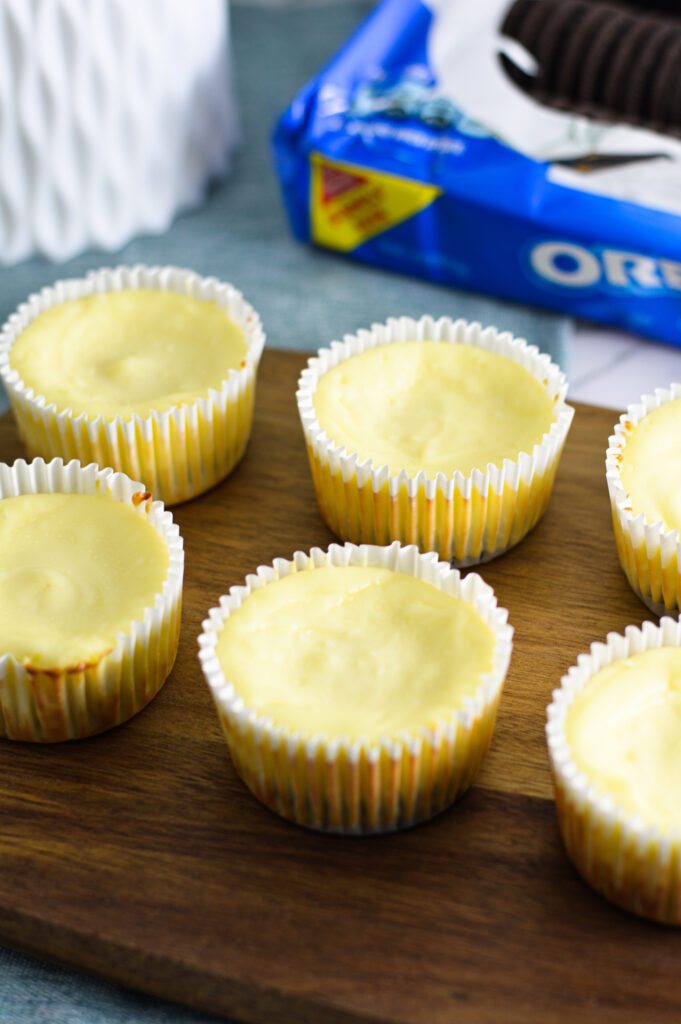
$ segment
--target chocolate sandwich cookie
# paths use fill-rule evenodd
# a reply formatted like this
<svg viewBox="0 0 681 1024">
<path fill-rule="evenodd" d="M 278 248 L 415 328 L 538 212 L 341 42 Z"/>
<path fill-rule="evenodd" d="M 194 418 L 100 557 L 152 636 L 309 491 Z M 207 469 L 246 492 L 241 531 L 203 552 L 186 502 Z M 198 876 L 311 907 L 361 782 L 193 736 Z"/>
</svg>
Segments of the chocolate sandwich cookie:
<svg viewBox="0 0 681 1024">
<path fill-rule="evenodd" d="M 531 53 L 533 41 L 539 29 L 539 23 L 544 19 L 543 5 L 535 0 L 517 0 L 509 10 L 501 29 L 501 34 L 517 39 L 521 39 L 525 48 Z M 500 59 L 509 78 L 522 89 L 532 91 L 534 87 L 533 78 L 507 58 L 504 54 L 500 54 Z"/>
<path fill-rule="evenodd" d="M 624 102 L 627 112 L 633 118 L 653 124 L 652 99 L 656 77 L 659 76 L 659 65 L 669 46 L 681 33 L 676 25 L 669 23 L 661 23 L 651 29 L 632 66 Z"/>
<path fill-rule="evenodd" d="M 546 21 L 546 12 L 542 4 L 534 0 L 530 0 L 524 15 L 521 28 L 524 45 L 530 52 L 536 52 L 536 48 L 537 40 Z"/>
<path fill-rule="evenodd" d="M 660 60 L 653 79 L 650 102 L 650 112 L 651 120 L 654 126 L 664 124 L 673 117 L 673 106 L 670 98 L 675 93 L 675 85 L 681 81 L 681 32 L 666 47 L 665 52 Z"/>
<path fill-rule="evenodd" d="M 551 95 L 556 89 L 556 77 L 561 65 L 560 54 L 564 50 L 566 41 L 574 30 L 582 15 L 588 13 L 589 3 L 579 2 L 560 5 L 558 9 L 539 2 L 535 5 L 542 11 L 543 23 L 541 34 L 537 42 L 537 57 L 540 69 L 536 84 L 537 91 L 544 95 Z"/>
<path fill-rule="evenodd" d="M 598 34 L 612 17 L 612 8 L 599 4 L 592 4 L 586 13 L 580 13 L 575 20 L 575 25 L 557 63 L 555 92 L 567 103 L 579 102 L 580 95 L 583 90 L 581 80 L 585 57 Z"/>
<path fill-rule="evenodd" d="M 517 68 L 507 56 L 500 55 L 503 66 L 514 83 L 539 102 L 565 110 L 616 122 L 625 122 L 677 134 L 681 131 L 681 19 L 640 13 L 632 8 L 598 0 L 517 0 L 508 10 L 500 29 L 502 34 L 516 39 L 537 61 L 538 73 L 530 75 Z"/>
<path fill-rule="evenodd" d="M 678 17 L 681 13 L 679 0 L 626 0 L 626 6 L 630 8 L 637 8 L 649 14 L 652 13 L 667 15 L 674 15 Z"/>
<path fill-rule="evenodd" d="M 675 77 L 669 82 L 669 89 L 666 116 L 663 121 L 663 125 L 674 124 L 678 126 L 681 122 L 681 70 L 677 65 Z"/>
<path fill-rule="evenodd" d="M 607 68 L 630 22 L 622 12 L 612 12 L 608 8 L 608 17 L 595 34 L 587 53 L 584 54 L 579 86 L 579 100 L 591 107 L 602 105 L 604 92 L 607 81 Z"/>
<path fill-rule="evenodd" d="M 603 96 L 603 109 L 611 114 L 613 121 L 628 114 L 626 100 L 628 84 L 633 70 L 639 58 L 640 53 L 652 31 L 657 27 L 657 22 L 641 18 L 630 18 L 628 26 L 608 64 L 606 84 Z"/>
<path fill-rule="evenodd" d="M 531 10 L 538 6 L 536 0 L 516 0 L 509 8 L 506 14 L 504 22 L 501 28 L 501 34 L 510 36 L 514 38 L 519 38 L 523 36 L 525 19 Z"/>
</svg>

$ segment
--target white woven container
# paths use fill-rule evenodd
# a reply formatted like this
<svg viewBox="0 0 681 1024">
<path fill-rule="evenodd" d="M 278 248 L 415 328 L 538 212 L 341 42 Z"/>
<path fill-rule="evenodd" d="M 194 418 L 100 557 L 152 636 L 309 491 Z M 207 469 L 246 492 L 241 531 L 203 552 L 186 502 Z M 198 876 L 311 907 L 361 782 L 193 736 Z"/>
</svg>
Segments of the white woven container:
<svg viewBox="0 0 681 1024">
<path fill-rule="evenodd" d="M 139 232 L 162 232 L 178 211 L 201 201 L 208 179 L 225 173 L 238 132 L 230 74 L 228 12 L 223 0 L 0 0 L 0 263 L 10 264 L 37 253 L 61 261 L 89 247 L 115 250 Z"/>
</svg>

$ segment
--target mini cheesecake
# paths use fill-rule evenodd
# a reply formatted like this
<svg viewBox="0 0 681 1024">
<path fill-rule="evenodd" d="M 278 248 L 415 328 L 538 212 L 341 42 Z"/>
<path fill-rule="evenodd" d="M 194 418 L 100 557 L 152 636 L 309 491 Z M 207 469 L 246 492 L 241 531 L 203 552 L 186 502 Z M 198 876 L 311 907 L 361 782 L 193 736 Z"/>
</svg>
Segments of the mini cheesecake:
<svg viewBox="0 0 681 1024">
<path fill-rule="evenodd" d="M 335 445 L 357 454 L 360 463 L 370 458 L 377 469 L 386 464 L 392 477 L 404 470 L 412 477 L 422 471 L 430 479 L 440 473 L 452 478 L 457 471 L 468 477 L 475 469 L 485 474 L 489 463 L 501 468 L 505 459 L 516 461 L 522 451 L 530 455 L 556 420 L 556 405 L 541 383 L 520 365 L 496 353 L 469 346 L 414 341 L 372 348 L 337 365 L 321 378 L 312 402 L 320 426 Z"/>
<path fill-rule="evenodd" d="M 279 559 L 230 591 L 210 613 L 199 639 L 201 661 L 237 772 L 262 803 L 299 824 L 330 831 L 356 833 L 388 831 L 413 825 L 443 811 L 472 783 L 488 748 L 511 651 L 512 630 L 491 589 L 474 573 L 462 575 L 434 557 L 396 543 L 388 547 L 333 545 L 327 551 L 297 552 L 292 561 Z"/>
<path fill-rule="evenodd" d="M 130 419 L 133 414 L 144 417 L 208 397 L 209 389 L 218 390 L 231 371 L 241 368 L 248 348 L 243 330 L 212 302 L 203 302 L 190 296 L 162 290 L 138 289 L 89 295 L 53 306 L 30 323 L 17 339 L 9 354 L 10 367 L 18 372 L 24 384 L 61 411 L 69 409 L 74 416 Z"/>
<path fill-rule="evenodd" d="M 623 635 L 609 633 L 605 643 L 595 643 L 564 676 L 548 708 L 547 740 L 554 781 L 558 821 L 567 853 L 584 878 L 607 898 L 632 912 L 670 924 L 681 925 L 681 622 L 665 616 L 658 625 L 646 621 L 640 629 L 630 626 Z"/>
<path fill-rule="evenodd" d="M 576 765 L 598 792 L 609 797 L 630 816 L 639 816 L 641 821 L 666 833 L 675 828 L 681 833 L 681 649 L 672 646 L 644 651 L 602 668 L 576 696 L 568 711 L 566 719 L 566 739 Z"/>
<path fill-rule="evenodd" d="M 183 572 L 183 543 L 170 513 L 136 482 L 109 469 L 39 459 L 7 466 L 0 463 L 0 738 L 37 742 L 53 742 L 88 737 L 126 721 L 144 707 L 160 690 L 173 667 L 179 639 Z"/>
<path fill-rule="evenodd" d="M 650 524 L 661 523 L 664 530 L 681 530 L 681 398 L 654 408 L 632 428 L 623 447 L 620 465 L 620 481 L 630 500 L 632 517 L 642 513 Z"/>
<path fill-rule="evenodd" d="M 681 605 L 681 496 L 681 384 L 673 384 L 668 388 L 660 389 L 629 406 L 616 425 L 606 453 L 606 474 L 615 540 L 620 563 L 632 588 L 646 605 L 659 616 L 667 612 L 677 614 Z"/>
<path fill-rule="evenodd" d="M 31 455 L 107 465 L 141 482 L 155 497 L 170 505 L 190 499 L 216 485 L 232 470 L 245 452 L 252 426 L 257 370 L 265 339 L 258 316 L 233 286 L 177 268 L 121 268 L 93 271 L 86 278 L 63 281 L 28 298 L 6 322 L 0 334 L 0 381 L 4 384 L 22 437 Z"/>
<path fill-rule="evenodd" d="M 320 350 L 300 376 L 297 400 L 319 509 L 327 524 L 340 538 L 357 543 L 411 543 L 461 567 L 490 560 L 514 546 L 532 529 L 546 509 L 573 411 L 564 401 L 568 384 L 557 366 L 522 339 L 473 323 L 426 317 L 392 319 Z"/>
</svg>

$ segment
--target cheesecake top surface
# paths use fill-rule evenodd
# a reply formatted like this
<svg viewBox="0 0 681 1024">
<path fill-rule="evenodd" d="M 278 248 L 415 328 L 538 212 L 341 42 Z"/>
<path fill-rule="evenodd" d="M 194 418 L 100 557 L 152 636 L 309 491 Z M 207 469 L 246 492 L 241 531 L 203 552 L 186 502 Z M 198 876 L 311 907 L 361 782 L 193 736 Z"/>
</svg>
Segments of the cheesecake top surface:
<svg viewBox="0 0 681 1024">
<path fill-rule="evenodd" d="M 622 485 L 629 495 L 633 516 L 643 513 L 650 524 L 662 522 L 664 530 L 681 529 L 681 398 L 667 403 L 653 410 L 635 425 L 621 451 L 620 476 Z"/>
<path fill-rule="evenodd" d="M 371 457 L 375 469 L 388 464 L 392 476 L 405 469 L 412 477 L 422 470 L 432 479 L 439 472 L 452 477 L 457 470 L 467 476 L 476 468 L 485 473 L 488 463 L 501 467 L 505 458 L 516 462 L 521 451 L 531 454 L 556 419 L 555 403 L 541 383 L 527 369 L 508 358 L 474 346 L 453 343 L 417 341 L 382 345 L 344 360 L 321 377 L 312 399 L 319 426 L 335 444 L 357 454 L 361 462 Z"/>
<path fill-rule="evenodd" d="M 493 670 L 495 635 L 470 604 L 408 575 L 374 567 L 324 567 L 292 574 L 252 591 L 241 606 L 227 618 L 218 639 L 217 655 L 226 679 L 248 706 L 291 732 L 355 740 L 361 737 L 373 741 L 405 732 L 413 735 L 451 717 L 478 688 L 483 675 Z"/>
<path fill-rule="evenodd" d="M 51 307 L 28 324 L 15 341 L 9 353 L 10 366 L 18 372 L 24 384 L 60 411 L 70 409 L 74 415 L 130 419 L 135 413 L 143 417 L 207 397 L 210 389 L 219 390 L 230 371 L 242 367 L 248 349 L 244 332 L 216 304 L 166 290 L 135 289 L 86 296 Z"/>
<path fill-rule="evenodd" d="M 10 653 L 20 662 L 36 668 L 55 669 L 71 668 L 93 664 L 114 647 L 119 631 L 129 633 L 134 620 L 142 619 L 145 607 L 153 606 L 168 573 L 169 548 L 141 510 L 103 496 L 71 494 L 29 494 L 0 500 L 0 656 Z"/>
<path fill-rule="evenodd" d="M 599 792 L 611 795 L 615 802 L 632 815 L 639 815 L 645 823 L 663 830 L 681 827 L 681 649 L 672 647 L 649 650 L 615 662 L 596 673 L 576 696 L 566 715 L 566 738 L 575 762 Z"/>
</svg>

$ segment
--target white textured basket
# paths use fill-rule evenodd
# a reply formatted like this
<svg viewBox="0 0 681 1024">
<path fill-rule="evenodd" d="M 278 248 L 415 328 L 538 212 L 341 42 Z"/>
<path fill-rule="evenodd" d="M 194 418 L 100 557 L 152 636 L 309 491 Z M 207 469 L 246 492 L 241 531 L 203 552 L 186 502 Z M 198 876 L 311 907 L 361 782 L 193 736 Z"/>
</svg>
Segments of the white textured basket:
<svg viewBox="0 0 681 1024">
<path fill-rule="evenodd" d="M 159 691 L 171 670 L 176 656 L 179 636 L 184 562 L 183 542 L 172 516 L 159 501 L 152 502 L 140 484 L 110 469 L 99 470 L 96 465 L 82 466 L 77 460 L 65 464 L 59 458 L 47 463 L 38 458 L 31 463 L 20 460 L 11 465 L 0 463 L 0 500 L 25 494 L 48 493 L 99 494 L 134 507 L 153 527 L 168 547 L 169 565 L 165 580 L 153 606 L 147 607 L 141 619 L 130 623 L 130 631 L 119 633 L 114 648 L 92 664 L 63 669 L 36 669 L 21 663 L 11 655 L 0 652 L 0 737 L 33 742 L 53 742 L 86 737 L 120 724 L 141 710 Z"/>
<path fill-rule="evenodd" d="M 320 511 L 331 530 L 343 539 L 358 543 L 385 544 L 395 540 L 431 551 L 460 567 L 481 563 L 497 556 L 519 542 L 531 530 L 546 509 L 561 454 L 575 410 L 565 403 L 568 383 L 557 365 L 528 342 L 492 327 L 484 328 L 478 323 L 425 316 L 417 321 L 403 316 L 333 342 L 310 359 L 298 382 L 297 401 Z M 442 473 L 431 479 L 422 471 L 412 477 L 404 470 L 390 477 L 388 465 L 376 466 L 370 458 L 361 463 L 356 454 L 334 444 L 317 421 L 313 400 L 320 377 L 341 362 L 374 347 L 409 341 L 428 341 L 475 346 L 508 358 L 522 366 L 541 383 L 555 404 L 555 421 L 530 452 L 520 454 L 516 461 L 505 459 L 501 468 L 489 463 L 484 473 L 476 468 L 469 477 L 458 471 L 451 478 Z"/>
<path fill-rule="evenodd" d="M 430 818 L 450 805 L 474 780 L 490 744 L 498 706 L 511 655 L 513 630 L 507 621 L 507 610 L 498 606 L 494 591 L 474 572 L 463 577 L 433 553 L 420 554 L 415 546 L 402 547 L 396 542 L 388 547 L 346 545 L 295 553 L 292 559 L 279 558 L 246 577 L 245 586 L 233 586 L 203 623 L 199 641 L 199 657 L 236 769 L 256 797 L 281 815 L 308 827 L 342 833 L 373 833 L 405 828 Z M 247 706 L 224 675 L 216 654 L 217 639 L 226 619 L 246 600 L 252 591 L 292 573 L 309 571 L 326 566 L 374 566 L 413 576 L 471 604 L 496 636 L 492 672 L 482 677 L 476 693 L 433 728 L 390 736 L 372 743 L 318 735 L 311 738 L 299 732 L 291 732 Z"/>
<path fill-rule="evenodd" d="M 228 13 L 224 0 L 0 0 L 0 241 L 0 263 L 13 263 L 36 253 L 61 261 L 87 248 L 117 249 L 136 233 L 165 231 L 178 210 L 200 202 L 209 179 L 225 172 L 238 134 L 230 71 Z"/>
<path fill-rule="evenodd" d="M 32 457 L 73 459 L 110 467 L 142 481 L 155 497 L 170 505 L 185 501 L 216 485 L 231 471 L 243 455 L 250 436 L 253 417 L 257 371 L 265 340 L 259 316 L 234 286 L 175 267 L 139 267 L 92 270 L 85 278 L 60 281 L 32 296 L 11 315 L 0 332 L 0 382 L 4 383 L 22 437 Z M 96 293 L 144 288 L 172 291 L 216 304 L 243 330 L 247 347 L 245 361 L 203 399 L 142 417 L 134 413 L 129 419 L 75 416 L 68 409 L 61 410 L 27 387 L 10 364 L 11 347 L 22 332 L 41 313 L 65 301 Z"/>
<path fill-rule="evenodd" d="M 619 806 L 611 796 L 594 785 L 574 761 L 566 737 L 566 719 L 571 703 L 596 672 L 617 661 L 650 649 L 681 646 L 681 622 L 664 616 L 658 626 L 647 620 L 641 629 L 630 625 L 623 634 L 609 633 L 605 643 L 592 643 L 589 654 L 582 654 L 561 681 L 561 688 L 554 691 L 552 703 L 548 706 L 546 732 L 555 790 L 558 821 L 568 855 L 582 876 L 608 899 L 630 911 L 669 924 L 681 925 L 681 831 L 677 828 L 665 834 Z"/>
<path fill-rule="evenodd" d="M 631 586 L 647 607 L 659 616 L 669 612 L 678 613 L 680 607 L 681 581 L 681 542 L 678 530 L 665 530 L 663 522 L 649 523 L 643 513 L 633 516 L 630 497 L 621 483 L 620 466 L 622 451 L 633 428 L 649 413 L 667 403 L 681 398 L 681 383 L 672 383 L 669 388 L 657 388 L 653 395 L 644 395 L 639 402 L 631 404 L 622 415 L 611 436 L 606 454 L 606 477 L 611 505 L 613 525 L 619 560 Z"/>
</svg>

